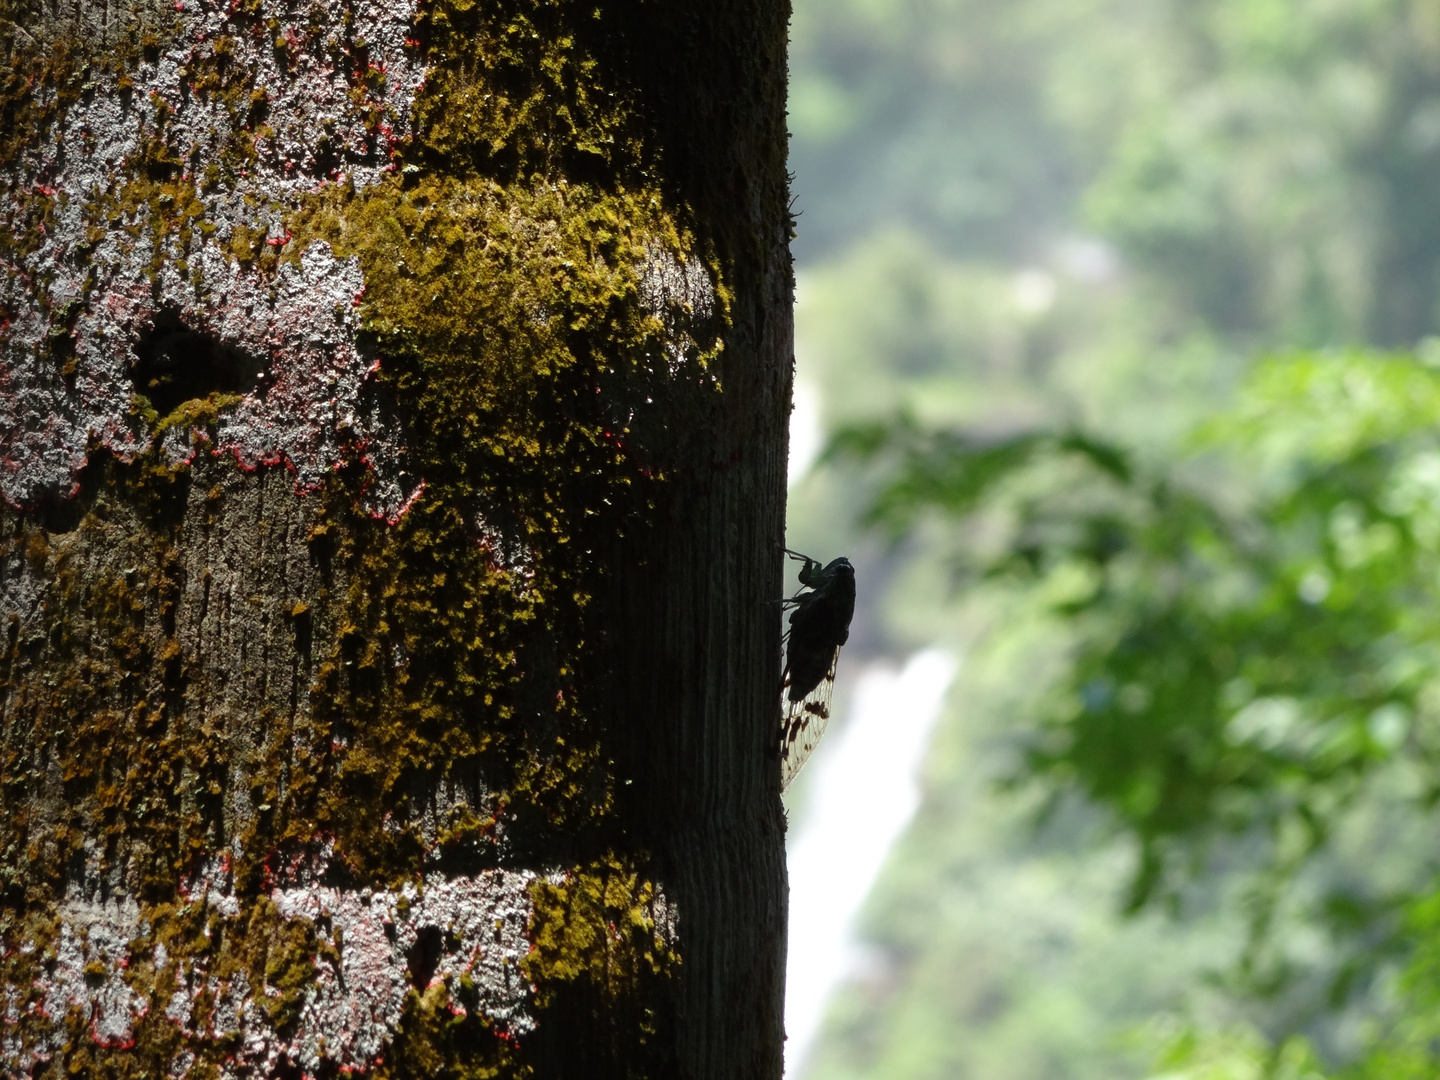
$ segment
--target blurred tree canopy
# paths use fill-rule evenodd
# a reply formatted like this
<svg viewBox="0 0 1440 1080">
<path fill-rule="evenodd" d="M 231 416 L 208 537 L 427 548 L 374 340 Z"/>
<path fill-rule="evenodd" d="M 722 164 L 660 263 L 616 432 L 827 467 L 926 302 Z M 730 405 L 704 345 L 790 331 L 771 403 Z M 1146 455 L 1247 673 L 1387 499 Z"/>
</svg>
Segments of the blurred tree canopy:
<svg viewBox="0 0 1440 1080">
<path fill-rule="evenodd" d="M 882 224 L 902 224 L 958 257 L 1041 260 L 1076 227 L 1102 235 L 1124 251 L 1132 271 L 1177 311 L 1245 342 L 1305 346 L 1360 340 L 1402 348 L 1435 329 L 1440 265 L 1440 8 L 1423 0 L 834 0 L 824 5 L 797 4 L 791 109 L 797 174 L 825 180 L 802 184 L 808 214 L 798 243 L 802 260 L 822 257 Z"/>
<path fill-rule="evenodd" d="M 1440 1036 L 1440 968 L 1440 850 L 1420 838 L 1435 828 L 1440 800 L 1440 356 L 1432 348 L 1421 357 L 1360 352 L 1274 356 L 1257 366 L 1234 406 L 1194 434 L 1191 459 L 1161 470 L 1134 466 L 1126 451 L 1083 434 L 1029 434 L 993 441 L 901 423 L 850 428 L 833 441 L 832 452 L 866 460 L 881 476 L 868 519 L 899 534 L 929 511 L 957 520 L 955 566 L 969 587 L 1000 581 L 1032 588 L 1072 634 L 1068 667 L 1037 711 L 1023 774 L 1058 802 L 1070 791 L 1102 806 L 1141 849 L 1128 897 L 1132 909 L 1162 899 L 1183 904 L 1197 879 L 1243 877 L 1252 940 L 1240 963 L 1247 991 L 1274 994 L 1297 975 L 1309 975 L 1321 993 L 1308 1006 L 1312 1024 L 1397 974 L 1391 1024 L 1432 1019 Z M 1289 955 L 1270 932 L 1277 917 L 1307 922 L 1327 947 L 1317 959 Z M 1422 1062 L 1432 1076 L 1440 1062 L 1423 1043 Z"/>
<path fill-rule="evenodd" d="M 1440 346 L 1427 339 L 1440 331 L 1440 4 L 1400 0 L 798 0 L 794 28 L 791 119 L 800 204 L 800 346 L 825 383 L 827 421 L 841 429 L 820 469 L 793 493 L 801 533 L 838 501 L 887 542 L 870 560 L 897 586 L 885 616 L 892 648 L 946 630 L 931 598 L 937 572 L 954 581 L 953 635 L 975 654 L 965 695 L 1008 782 L 1044 802 L 1064 827 L 1097 820 L 1136 850 L 1122 905 L 1231 920 L 1247 942 L 1232 954 L 1206 946 L 1231 1009 L 1174 1037 L 1160 1069 L 1188 1078 L 1435 1077 L 1440 1067 L 1440 609 Z M 1117 1062 L 1063 1057 L 998 1068 L 920 1057 L 921 1036 L 903 1052 L 857 1036 L 850 1045 L 889 1063 L 887 1076 L 1116 1076 Z M 893 873 L 941 896 L 958 859 L 937 836 L 954 823 L 924 811 Z M 963 770 L 942 750 L 926 805 L 955 807 Z M 916 974 L 925 966 L 916 930 L 873 929 Z M 938 998 L 916 994 L 912 1007 L 941 1010 Z"/>
</svg>

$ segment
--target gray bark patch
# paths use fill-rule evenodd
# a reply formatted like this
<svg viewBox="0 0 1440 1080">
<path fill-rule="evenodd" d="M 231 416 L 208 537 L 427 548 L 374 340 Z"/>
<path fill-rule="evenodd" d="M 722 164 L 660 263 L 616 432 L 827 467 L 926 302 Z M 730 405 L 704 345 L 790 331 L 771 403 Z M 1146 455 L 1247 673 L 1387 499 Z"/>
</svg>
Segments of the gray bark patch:
<svg viewBox="0 0 1440 1080">
<path fill-rule="evenodd" d="M 190 1 L 176 5 L 179 31 L 122 75 L 97 76 L 78 99 L 62 105 L 48 87 L 35 93 L 54 113 L 52 127 L 0 171 L 7 192 L 0 223 L 19 236 L 36 213 L 43 215 L 42 235 L 0 274 L 0 314 L 7 323 L 0 351 L 0 496 L 17 507 L 72 496 L 88 451 L 99 446 L 127 460 L 150 447 L 155 435 L 136 396 L 142 395 L 162 418 L 187 401 L 224 392 L 242 399 L 222 412 L 219 450 L 247 469 L 282 464 L 294 471 L 299 491 L 311 489 L 352 447 L 376 473 L 368 496 L 373 512 L 394 519 L 419 487 L 406 471 L 403 438 L 367 386 L 374 359 L 361 356 L 357 307 L 365 288 L 356 259 L 340 260 L 321 242 L 294 257 L 284 222 L 305 197 L 337 182 L 364 188 L 391 171 L 390 152 L 411 131 L 411 107 L 425 74 L 405 43 L 418 6 L 411 0 L 359 3 L 343 28 L 312 18 L 308 5 L 266 0 L 258 13 L 242 13 L 225 4 Z M 237 253 L 237 242 L 248 238 L 282 259 L 268 268 Z M 155 351 L 180 330 L 206 347 Z M 184 433 L 165 435 L 167 454 L 183 458 L 189 451 Z"/>
</svg>

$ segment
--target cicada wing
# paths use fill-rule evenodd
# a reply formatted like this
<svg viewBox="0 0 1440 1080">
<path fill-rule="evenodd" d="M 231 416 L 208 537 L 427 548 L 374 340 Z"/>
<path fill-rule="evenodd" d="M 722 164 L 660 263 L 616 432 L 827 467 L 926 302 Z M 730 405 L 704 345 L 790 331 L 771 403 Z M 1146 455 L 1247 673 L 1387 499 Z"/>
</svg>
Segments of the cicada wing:
<svg viewBox="0 0 1440 1080">
<path fill-rule="evenodd" d="M 784 716 L 780 747 L 782 792 L 786 790 L 818 744 L 828 725 L 831 715 L 831 703 L 839 651 L 838 645 L 834 650 L 826 675 L 809 694 L 797 701 L 789 700 L 790 673 L 787 667 L 783 682 L 782 701 Z"/>
</svg>

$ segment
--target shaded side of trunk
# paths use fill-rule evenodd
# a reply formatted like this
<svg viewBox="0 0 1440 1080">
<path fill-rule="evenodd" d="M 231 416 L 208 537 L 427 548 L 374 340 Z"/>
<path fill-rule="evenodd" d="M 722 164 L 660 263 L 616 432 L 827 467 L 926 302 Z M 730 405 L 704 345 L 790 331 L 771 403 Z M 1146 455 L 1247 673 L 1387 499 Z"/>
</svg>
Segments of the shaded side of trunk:
<svg viewBox="0 0 1440 1080">
<path fill-rule="evenodd" d="M 780 1069 L 785 874 L 775 741 L 785 428 L 790 368 L 782 7 L 743 0 L 707 5 L 373 0 L 314 8 L 294 0 L 12 4 L 0 12 L 5 52 L 0 407 L 0 1061 L 22 1075 L 778 1076 Z"/>
</svg>

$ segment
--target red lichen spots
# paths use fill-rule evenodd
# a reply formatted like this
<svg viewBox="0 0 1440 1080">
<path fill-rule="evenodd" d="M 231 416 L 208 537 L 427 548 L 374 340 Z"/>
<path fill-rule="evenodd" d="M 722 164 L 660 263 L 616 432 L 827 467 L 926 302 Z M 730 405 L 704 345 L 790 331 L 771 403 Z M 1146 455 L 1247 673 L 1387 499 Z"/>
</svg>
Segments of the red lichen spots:
<svg viewBox="0 0 1440 1080">
<path fill-rule="evenodd" d="M 400 505 L 390 510 L 378 509 L 372 509 L 370 513 L 372 517 L 381 520 L 392 526 L 396 525 L 399 521 L 422 496 L 425 491 L 425 482 L 421 481 Z M 368 464 L 370 459 L 361 457 Z"/>
<path fill-rule="evenodd" d="M 135 1047 L 135 1039 L 133 1034 L 114 1036 L 108 1035 L 97 1026 L 96 1022 L 92 1020 L 89 1029 L 90 1038 L 97 1046 L 108 1049 L 128 1049 Z M 143 1017 L 144 1013 L 137 1013 L 136 1019 Z"/>
</svg>

